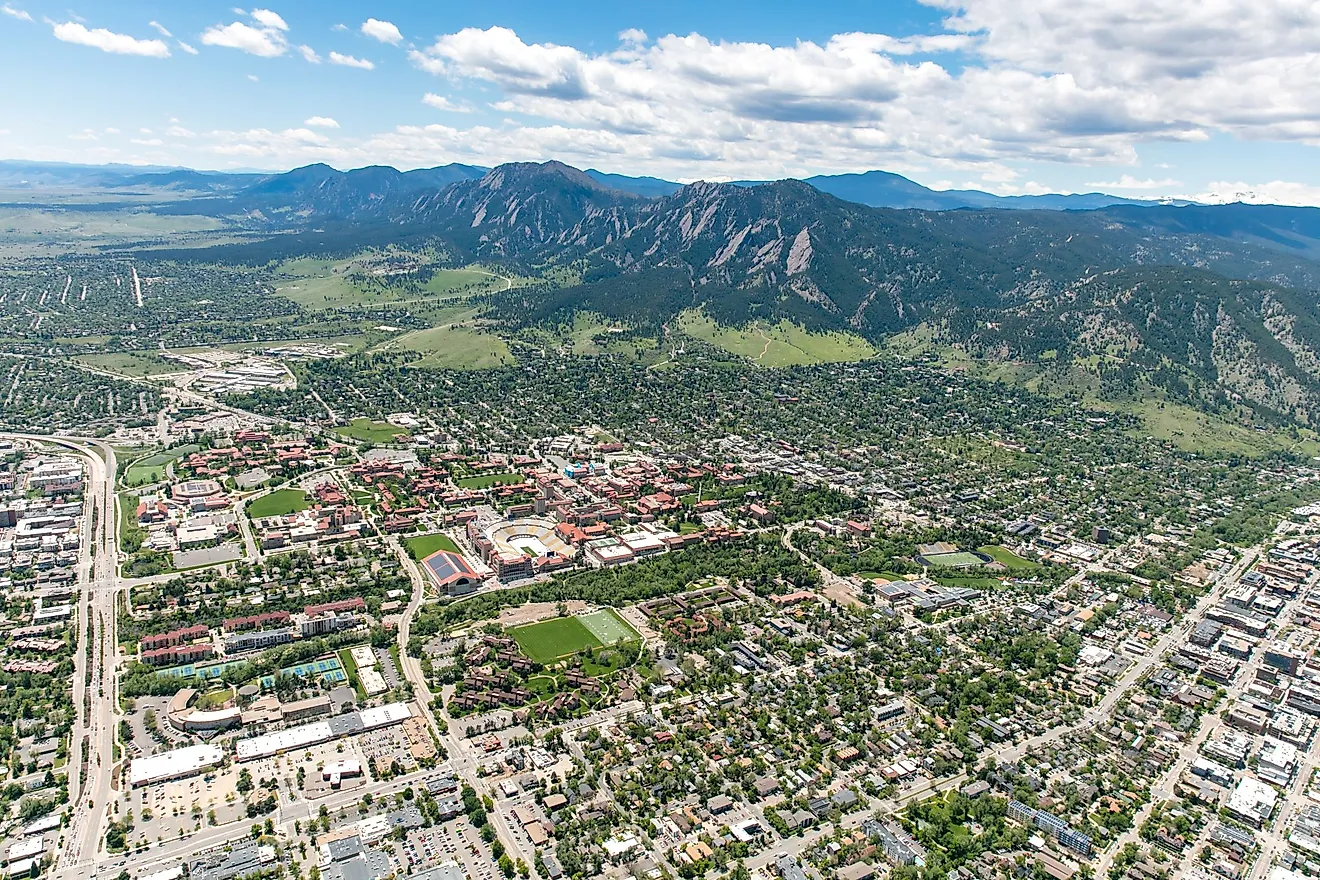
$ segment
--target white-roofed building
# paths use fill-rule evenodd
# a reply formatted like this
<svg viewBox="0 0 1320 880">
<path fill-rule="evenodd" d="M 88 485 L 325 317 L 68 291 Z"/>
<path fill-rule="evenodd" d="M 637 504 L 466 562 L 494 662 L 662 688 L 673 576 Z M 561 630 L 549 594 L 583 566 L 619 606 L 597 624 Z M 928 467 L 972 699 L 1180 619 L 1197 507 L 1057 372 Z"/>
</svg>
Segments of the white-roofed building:
<svg viewBox="0 0 1320 880">
<path fill-rule="evenodd" d="M 222 763 L 224 759 L 224 752 L 216 746 L 203 744 L 186 747 L 147 757 L 132 759 L 129 769 L 130 785 L 135 787 L 194 775 Z"/>
</svg>

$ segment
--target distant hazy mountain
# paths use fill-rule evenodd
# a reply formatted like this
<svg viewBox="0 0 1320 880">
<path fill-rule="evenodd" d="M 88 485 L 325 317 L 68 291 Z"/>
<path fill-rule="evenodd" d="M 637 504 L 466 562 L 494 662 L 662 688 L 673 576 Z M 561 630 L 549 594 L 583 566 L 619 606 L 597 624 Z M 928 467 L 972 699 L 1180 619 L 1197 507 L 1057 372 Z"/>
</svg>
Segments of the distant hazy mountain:
<svg viewBox="0 0 1320 880">
<path fill-rule="evenodd" d="M 682 188 L 682 184 L 653 177 L 632 177 L 624 175 L 603 172 L 593 169 L 588 169 L 584 173 L 598 182 L 610 188 L 650 198 L 668 196 Z"/>
</svg>

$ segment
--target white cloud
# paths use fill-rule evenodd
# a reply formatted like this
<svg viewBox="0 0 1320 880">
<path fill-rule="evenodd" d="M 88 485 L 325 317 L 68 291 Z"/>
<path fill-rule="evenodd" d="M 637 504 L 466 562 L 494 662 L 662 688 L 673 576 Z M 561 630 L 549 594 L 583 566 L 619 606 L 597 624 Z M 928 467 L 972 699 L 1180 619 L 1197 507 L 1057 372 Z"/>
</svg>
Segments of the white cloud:
<svg viewBox="0 0 1320 880">
<path fill-rule="evenodd" d="M 186 53 L 191 55 L 195 55 L 199 54 L 198 50 L 186 42 L 181 41 L 177 41 L 178 47 Z"/>
<path fill-rule="evenodd" d="M 422 102 L 436 109 L 448 112 L 455 112 L 464 113 L 471 112 L 471 108 L 453 103 L 447 97 L 433 93 L 428 93 L 423 96 Z"/>
<path fill-rule="evenodd" d="M 310 127 L 314 127 L 336 129 L 340 128 L 339 123 L 334 118 L 322 116 L 314 116 L 305 120 L 304 125 Z"/>
<path fill-rule="evenodd" d="M 622 31 L 617 35 L 620 42 L 632 44 L 643 44 L 647 42 L 648 37 L 645 31 L 637 28 L 630 28 Z"/>
<path fill-rule="evenodd" d="M 120 130 L 116 128 L 112 127 L 108 127 L 104 129 L 104 133 L 110 135 L 116 135 L 120 134 Z"/>
<path fill-rule="evenodd" d="M 131 138 L 130 143 L 141 146 L 156 147 L 162 146 L 164 142 L 160 139 L 156 138 L 141 139 L 137 138 Z"/>
<path fill-rule="evenodd" d="M 1102 181 L 1086 183 L 1086 186 L 1104 190 L 1162 190 L 1167 191 L 1182 185 L 1180 181 L 1169 179 L 1138 179 L 1131 175 L 1125 173 L 1121 178 L 1115 181 Z"/>
<path fill-rule="evenodd" d="M 91 129 L 85 129 L 81 132 L 68 135 L 70 140 L 83 141 L 94 141 L 98 140 L 98 135 Z"/>
<path fill-rule="evenodd" d="M 341 23 L 337 23 L 331 27 L 331 30 L 337 32 L 346 32 L 350 29 L 345 24 Z"/>
<path fill-rule="evenodd" d="M 261 57 L 276 57 L 284 55 L 290 47 L 285 32 L 289 28 L 280 16 L 268 10 L 254 9 L 249 16 L 256 26 L 239 21 L 224 25 L 217 25 L 207 29 L 200 37 L 203 44 L 237 49 Z M 241 16 L 248 15 L 240 9 L 234 9 L 235 13 Z"/>
<path fill-rule="evenodd" d="M 317 64 L 321 64 L 321 59 L 317 52 L 309 46 L 305 45 L 300 45 L 295 48 L 308 63 Z"/>
<path fill-rule="evenodd" d="M 403 40 L 403 36 L 398 28 L 393 23 L 372 18 L 368 18 L 361 26 L 360 30 L 362 34 L 387 44 L 396 45 Z"/>
<path fill-rule="evenodd" d="M 259 82 L 260 80 L 258 76 L 254 74 L 247 74 L 247 79 L 252 82 Z"/>
<path fill-rule="evenodd" d="M 7 3 L 0 5 L 0 13 L 21 20 L 29 22 L 33 22 L 33 18 L 27 11 L 13 7 Z"/>
<path fill-rule="evenodd" d="M 285 31 L 289 29 L 287 23 L 283 20 L 281 16 L 274 12 L 266 9 L 254 9 L 250 14 L 251 18 L 264 27 Z"/>
<path fill-rule="evenodd" d="M 156 30 L 161 36 L 168 38 L 172 38 L 173 34 L 157 21 L 153 20 L 149 22 L 149 26 Z"/>
<path fill-rule="evenodd" d="M 328 58 L 333 64 L 367 70 L 374 70 L 375 66 L 370 60 L 362 59 L 332 51 L 329 53 Z"/>
<path fill-rule="evenodd" d="M 167 136 L 178 138 L 193 138 L 197 135 L 192 131 L 177 124 L 172 124 L 167 130 Z"/>
<path fill-rule="evenodd" d="M 522 142 L 559 143 L 561 130 L 580 131 L 582 161 L 626 156 L 630 167 L 671 174 L 697 168 L 733 176 L 908 166 L 951 181 L 1028 161 L 1136 166 L 1138 146 L 1155 141 L 1202 141 L 1224 134 L 1243 139 L 1291 139 L 1320 144 L 1320 4 L 1281 0 L 1227 0 L 1190 6 L 1183 0 L 922 0 L 947 13 L 943 25 L 913 36 L 845 32 L 820 43 L 715 42 L 697 34 L 651 38 L 632 30 L 619 33 L 620 45 L 603 51 L 524 40 L 509 28 L 467 29 L 440 36 L 428 47 L 408 52 L 414 66 L 456 82 L 473 81 L 497 91 L 490 106 L 507 120 L 499 129 Z"/>
<path fill-rule="evenodd" d="M 140 134 L 148 135 L 152 135 L 153 131 L 149 128 L 144 127 L 139 129 Z"/>
<path fill-rule="evenodd" d="M 56 38 L 65 42 L 93 47 L 108 53 L 160 58 L 170 57 L 168 46 L 162 41 L 157 39 L 138 39 L 128 35 L 115 33 L 103 28 L 89 29 L 76 21 L 53 24 L 53 33 Z"/>
</svg>

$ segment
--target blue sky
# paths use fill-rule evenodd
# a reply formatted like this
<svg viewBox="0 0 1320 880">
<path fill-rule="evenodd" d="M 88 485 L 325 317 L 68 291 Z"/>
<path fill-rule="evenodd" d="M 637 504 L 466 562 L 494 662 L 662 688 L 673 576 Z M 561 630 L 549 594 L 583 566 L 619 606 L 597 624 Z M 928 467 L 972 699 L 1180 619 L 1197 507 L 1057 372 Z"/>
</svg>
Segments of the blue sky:
<svg viewBox="0 0 1320 880">
<path fill-rule="evenodd" d="M 342 168 L 378 163 L 404 167 L 556 158 L 583 167 L 685 180 L 778 177 L 886 168 L 939 188 L 972 187 L 1004 193 L 1105 190 L 1146 197 L 1177 195 L 1320 204 L 1316 155 L 1320 126 L 1320 10 L 1300 10 L 1287 0 L 1222 0 L 1210 10 L 1178 0 L 951 0 L 806 3 L 764 2 L 534 3 L 494 0 L 478 4 L 289 2 L 239 8 L 216 3 L 110 2 L 82 3 L 0 0 L 0 158 L 175 164 L 206 168 L 285 168 L 320 160 Z"/>
</svg>

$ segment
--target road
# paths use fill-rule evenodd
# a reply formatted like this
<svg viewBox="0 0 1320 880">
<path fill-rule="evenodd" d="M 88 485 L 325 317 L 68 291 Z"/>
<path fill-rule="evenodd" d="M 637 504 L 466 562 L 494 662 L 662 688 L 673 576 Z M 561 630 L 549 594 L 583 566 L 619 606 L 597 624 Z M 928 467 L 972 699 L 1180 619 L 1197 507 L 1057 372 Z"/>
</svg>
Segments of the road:
<svg viewBox="0 0 1320 880">
<path fill-rule="evenodd" d="M 77 608 L 78 638 L 74 661 L 75 673 L 71 683 L 75 714 L 70 740 L 68 785 L 71 813 L 56 860 L 56 868 L 70 868 L 95 857 L 101 837 L 100 828 L 111 795 L 117 706 L 115 671 L 117 660 L 116 598 L 120 587 L 117 575 L 118 555 L 117 498 L 114 487 L 117 464 L 113 448 L 101 441 L 38 435 L 17 434 L 5 436 L 48 443 L 79 454 L 86 463 L 84 534 L 80 563 L 80 591 Z"/>
</svg>

